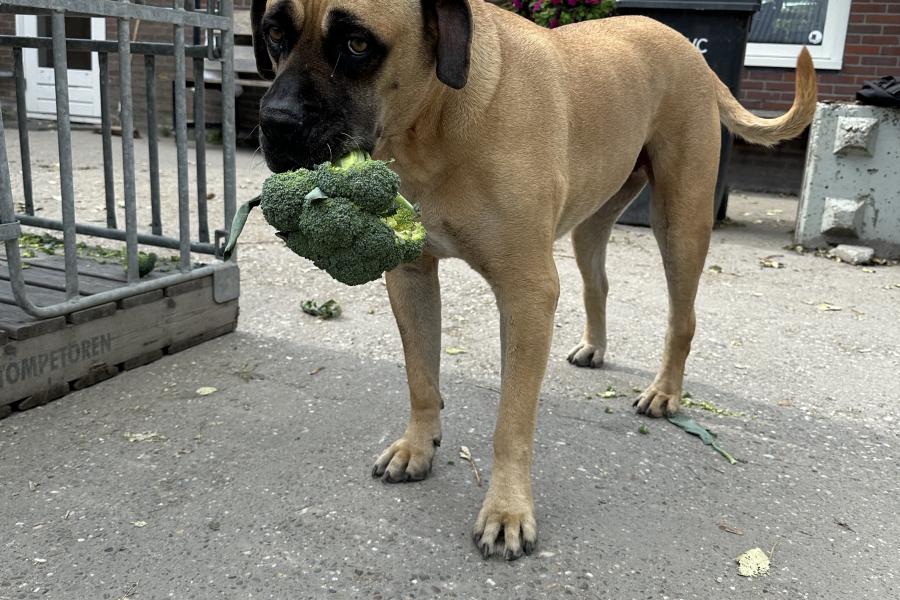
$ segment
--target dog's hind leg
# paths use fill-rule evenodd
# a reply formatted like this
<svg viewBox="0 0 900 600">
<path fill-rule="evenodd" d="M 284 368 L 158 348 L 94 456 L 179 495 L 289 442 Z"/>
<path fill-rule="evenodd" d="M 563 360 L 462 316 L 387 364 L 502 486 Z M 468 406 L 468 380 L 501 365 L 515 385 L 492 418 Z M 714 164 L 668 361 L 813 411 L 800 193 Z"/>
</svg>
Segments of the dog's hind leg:
<svg viewBox="0 0 900 600">
<path fill-rule="evenodd" d="M 685 366 L 695 329 L 694 302 L 708 249 L 714 220 L 714 196 L 719 160 L 720 128 L 715 114 L 711 113 L 709 119 L 702 118 L 692 125 L 690 132 L 669 135 L 655 147 L 651 146 L 653 198 L 651 204 L 651 224 L 661 253 L 667 281 L 669 300 L 668 325 L 661 367 L 652 383 L 635 402 L 638 412 L 656 417 L 674 414 L 680 407 Z"/>
<path fill-rule="evenodd" d="M 591 216 L 575 228 L 572 234 L 572 241 L 576 259 L 583 281 L 583 298 L 586 316 L 585 326 L 581 340 L 569 353 L 567 361 L 578 366 L 598 368 L 603 364 L 606 350 L 606 305 L 608 290 L 608 281 L 606 273 L 606 249 L 615 222 L 621 213 L 646 185 L 648 179 L 646 169 L 641 167 L 629 176 L 622 188 Z"/>
<path fill-rule="evenodd" d="M 376 461 L 371 474 L 390 483 L 423 480 L 430 472 L 436 446 L 441 442 L 440 411 L 443 405 L 439 388 L 440 346 L 441 340 L 441 306 L 438 273 L 438 259 L 424 254 L 416 262 L 403 265 L 385 275 L 390 301 L 401 336 L 404 350 L 411 407 L 410 419 L 404 435 L 384 451 Z"/>
</svg>

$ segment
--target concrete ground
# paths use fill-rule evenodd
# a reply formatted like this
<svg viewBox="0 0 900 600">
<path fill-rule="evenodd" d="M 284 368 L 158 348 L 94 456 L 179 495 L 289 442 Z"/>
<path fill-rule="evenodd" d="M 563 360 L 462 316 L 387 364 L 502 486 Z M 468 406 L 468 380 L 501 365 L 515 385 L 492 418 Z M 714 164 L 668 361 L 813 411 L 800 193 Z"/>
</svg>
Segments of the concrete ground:
<svg viewBox="0 0 900 600">
<path fill-rule="evenodd" d="M 650 382 L 660 359 L 666 308 L 665 285 L 654 241 L 647 229 L 618 226 L 610 247 L 609 353 L 602 370 L 579 370 L 564 360 L 582 329 L 580 282 L 568 238 L 557 243 L 557 262 L 563 284 L 549 369 L 542 395 L 533 472 L 540 540 L 536 555 L 511 563 L 481 560 L 469 535 L 486 488 L 476 485 L 471 466 L 459 458 L 460 445 L 469 447 L 485 484 L 491 478 L 491 444 L 499 381 L 498 319 L 489 288 L 459 260 L 442 263 L 444 348 L 465 351 L 443 354 L 444 437 L 429 480 L 392 486 L 370 477 L 373 459 L 403 431 L 408 410 L 401 348 L 382 283 L 344 288 L 286 250 L 256 214 L 241 243 L 242 318 L 237 332 L 0 422 L 0 599 L 298 598 L 613 598 L 617 599 L 900 598 L 900 446 L 897 383 L 900 370 L 900 270 L 896 267 L 856 267 L 789 250 L 795 199 L 734 194 L 730 206 L 731 225 L 716 230 L 698 301 L 698 329 L 685 386 L 693 398 L 730 411 L 727 417 L 694 407 L 686 412 L 718 434 L 720 444 L 739 460 L 735 465 L 668 422 L 639 417 L 630 409 L 637 390 Z M 771 555 L 771 571 L 757 578 L 739 577 L 734 557 L 757 546 Z M 239 182 L 246 200 L 267 173 L 257 157 L 241 152 Z M 301 312 L 302 300 L 339 300 L 344 316 L 323 322 Z M 99 176 L 89 152 L 84 151 L 77 177 Z M 52 155 L 52 132 L 38 146 Z M 103 189 L 89 179 L 78 189 Z M 86 131 L 79 143 L 94 144 Z"/>
</svg>

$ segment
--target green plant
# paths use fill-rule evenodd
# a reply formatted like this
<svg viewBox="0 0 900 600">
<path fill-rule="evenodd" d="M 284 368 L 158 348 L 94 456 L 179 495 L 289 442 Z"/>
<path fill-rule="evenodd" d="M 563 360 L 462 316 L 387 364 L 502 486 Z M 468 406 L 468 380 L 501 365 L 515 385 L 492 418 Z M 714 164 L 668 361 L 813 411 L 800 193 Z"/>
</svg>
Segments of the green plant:
<svg viewBox="0 0 900 600">
<path fill-rule="evenodd" d="M 540 25 L 550 28 L 554 28 L 578 22 L 611 16 L 614 12 L 615 6 L 615 0 L 511 0 L 512 8 L 516 12 Z"/>
</svg>

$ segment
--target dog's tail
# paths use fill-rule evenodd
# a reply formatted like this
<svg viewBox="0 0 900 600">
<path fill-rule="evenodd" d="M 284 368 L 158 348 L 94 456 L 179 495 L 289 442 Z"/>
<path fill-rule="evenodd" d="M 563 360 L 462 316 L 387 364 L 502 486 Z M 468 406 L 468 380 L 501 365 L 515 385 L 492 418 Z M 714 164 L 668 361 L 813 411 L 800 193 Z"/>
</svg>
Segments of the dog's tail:
<svg viewBox="0 0 900 600">
<path fill-rule="evenodd" d="M 811 123 L 816 108 L 817 86 L 813 61 L 808 51 L 805 47 L 798 57 L 796 73 L 796 88 L 794 101 L 788 112 L 778 118 L 766 119 L 758 117 L 743 107 L 733 96 L 727 86 L 718 79 L 716 92 L 721 121 L 731 132 L 751 143 L 770 147 L 782 141 L 796 137 Z"/>
</svg>

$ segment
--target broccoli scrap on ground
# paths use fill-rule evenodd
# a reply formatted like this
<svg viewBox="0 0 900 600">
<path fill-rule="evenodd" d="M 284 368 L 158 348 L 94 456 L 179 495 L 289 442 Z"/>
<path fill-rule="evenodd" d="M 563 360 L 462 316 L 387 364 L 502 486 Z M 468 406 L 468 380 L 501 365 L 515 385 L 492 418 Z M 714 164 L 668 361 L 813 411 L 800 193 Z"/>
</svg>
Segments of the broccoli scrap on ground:
<svg viewBox="0 0 900 600">
<path fill-rule="evenodd" d="M 267 222 L 278 231 L 278 235 L 294 253 L 312 260 L 316 266 L 346 285 L 359 285 L 374 280 L 402 263 L 417 260 L 424 248 L 427 234 L 415 208 L 399 194 L 400 180 L 384 161 L 373 160 L 366 152 L 355 151 L 333 164 L 325 163 L 314 170 L 300 170 L 272 175 L 265 181 L 261 196 L 240 208 L 235 218 L 225 255 L 229 257 L 252 206 L 259 205 Z"/>
</svg>

